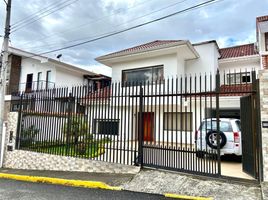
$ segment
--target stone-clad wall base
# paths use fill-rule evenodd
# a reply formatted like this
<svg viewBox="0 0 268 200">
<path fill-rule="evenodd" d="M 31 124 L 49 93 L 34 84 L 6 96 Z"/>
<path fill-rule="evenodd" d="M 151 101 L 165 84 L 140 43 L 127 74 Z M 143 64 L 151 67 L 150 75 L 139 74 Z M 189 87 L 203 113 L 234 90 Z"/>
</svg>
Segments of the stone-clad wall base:
<svg viewBox="0 0 268 200">
<path fill-rule="evenodd" d="M 260 71 L 259 72 L 260 90 L 260 102 L 261 116 L 261 120 L 264 121 L 268 121 L 268 70 L 262 70 Z M 264 181 L 268 181 L 268 129 L 266 128 L 262 128 L 262 144 L 263 162 L 263 175 Z"/>
<path fill-rule="evenodd" d="M 112 163 L 77 158 L 60 156 L 33 152 L 20 150 L 16 150 L 12 151 L 6 152 L 6 154 L 3 168 L 23 169 L 34 170 L 44 170 L 67 171 L 76 171 L 85 172 L 106 173 L 134 174 L 138 173 L 140 169 L 139 167 L 124 165 Z"/>
<path fill-rule="evenodd" d="M 38 153 L 29 151 L 17 150 L 11 151 L 7 151 L 7 144 L 15 144 L 15 135 L 17 130 L 18 116 L 18 112 L 9 112 L 7 119 L 7 128 L 5 141 L 5 145 L 4 160 L 3 167 L 8 168 L 18 169 L 39 170 L 71 171 L 90 172 L 103 173 L 116 173 L 135 174 L 139 172 L 140 168 L 138 167 L 118 164 L 79 158 L 60 156 L 48 154 Z M 10 131 L 13 131 L 13 137 L 11 142 L 9 140 Z"/>
</svg>

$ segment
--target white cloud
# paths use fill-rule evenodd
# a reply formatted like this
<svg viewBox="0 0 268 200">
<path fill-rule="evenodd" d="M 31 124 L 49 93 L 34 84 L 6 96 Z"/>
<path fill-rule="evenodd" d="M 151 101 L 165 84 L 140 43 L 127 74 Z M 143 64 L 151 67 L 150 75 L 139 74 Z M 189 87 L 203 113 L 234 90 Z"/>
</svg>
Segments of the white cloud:
<svg viewBox="0 0 268 200">
<path fill-rule="evenodd" d="M 75 65 L 94 66 L 99 64 L 93 59 L 99 56 L 136 45 L 158 39 L 188 39 L 193 42 L 216 39 L 221 47 L 251 42 L 255 42 L 255 22 L 256 16 L 267 15 L 268 1 L 258 0 L 244 0 L 243 3 L 236 1 L 224 0 L 196 10 L 174 16 L 167 19 L 114 36 L 79 46 L 74 48 L 63 50 L 50 54 L 53 58 L 56 54 L 63 53 L 63 61 L 69 62 Z M 202 2 L 202 0 L 190 0 L 149 16 L 135 20 L 137 18 L 143 15 L 165 7 L 179 1 L 177 0 L 111 0 L 91 1 L 86 4 L 84 0 L 80 0 L 70 6 L 28 26 L 15 32 L 10 35 L 13 46 L 19 48 L 36 53 L 52 50 L 76 43 L 71 41 L 77 40 L 83 38 L 94 38 L 104 33 L 111 32 L 137 24 L 178 11 L 189 6 Z M 41 1 L 31 0 L 24 1 L 18 0 L 13 0 L 12 11 L 12 23 L 20 20 L 54 2 L 53 0 L 45 0 Z M 0 22 L 1 30 L 0 35 L 4 34 L 4 18 L 5 8 L 2 0 L 0 6 Z M 90 67 L 97 71 L 102 67 Z M 118 25 L 131 21 L 123 26 L 118 27 Z"/>
</svg>

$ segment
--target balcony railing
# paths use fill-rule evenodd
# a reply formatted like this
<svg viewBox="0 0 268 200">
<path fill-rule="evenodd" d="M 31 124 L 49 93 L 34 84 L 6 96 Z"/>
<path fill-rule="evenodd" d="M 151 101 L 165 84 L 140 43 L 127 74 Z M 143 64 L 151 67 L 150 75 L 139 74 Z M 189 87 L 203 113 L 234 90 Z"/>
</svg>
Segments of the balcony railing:
<svg viewBox="0 0 268 200">
<path fill-rule="evenodd" d="M 21 83 L 18 85 L 13 85 L 7 86 L 7 94 L 11 94 L 20 92 L 24 92 L 29 93 L 35 91 L 39 91 L 44 90 L 51 89 L 55 88 L 55 84 L 54 82 L 44 81 L 33 81 L 31 82 L 27 82 Z"/>
</svg>

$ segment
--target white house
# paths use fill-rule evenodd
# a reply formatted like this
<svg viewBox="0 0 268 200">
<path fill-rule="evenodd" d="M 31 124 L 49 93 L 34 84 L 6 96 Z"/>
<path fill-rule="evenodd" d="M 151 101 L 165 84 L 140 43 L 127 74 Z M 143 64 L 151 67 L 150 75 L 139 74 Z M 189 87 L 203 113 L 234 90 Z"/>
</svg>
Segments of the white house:
<svg viewBox="0 0 268 200">
<path fill-rule="evenodd" d="M 163 93 L 181 90 L 182 93 L 193 92 L 194 88 L 199 92 L 215 91 L 215 76 L 218 69 L 220 72 L 220 91 L 233 90 L 231 94 L 221 96 L 219 101 L 220 105 L 220 117 L 240 117 L 240 102 L 241 90 L 246 90 L 251 87 L 252 78 L 252 70 L 257 71 L 267 65 L 263 64 L 267 56 L 267 49 L 264 48 L 268 43 L 267 27 L 268 17 L 257 18 L 257 33 L 259 40 L 255 43 L 219 49 L 216 41 L 209 41 L 193 44 L 187 40 L 158 40 L 126 49 L 96 58 L 97 61 L 112 68 L 112 81 L 121 81 L 123 85 L 127 82 L 144 81 L 152 83 L 152 87 L 144 87 L 145 92 L 151 93 L 157 88 L 162 88 L 155 93 Z M 145 100 L 144 105 L 145 109 L 143 118 L 148 120 L 144 123 L 144 127 L 149 127 L 149 133 L 144 129 L 144 138 L 152 142 L 174 140 L 180 134 L 179 140 L 188 143 L 193 143 L 194 139 L 194 133 L 198 128 L 203 118 L 216 116 L 215 109 L 216 105 L 214 96 L 201 96 L 197 101 L 193 102 L 187 98 L 164 97 L 160 101 L 156 98 L 153 100 Z M 122 104 L 117 104 L 120 110 L 126 114 L 137 118 L 139 113 L 128 110 L 128 105 L 123 99 Z M 187 81 L 182 77 L 183 81 L 176 86 L 176 81 L 170 82 L 169 86 L 155 81 L 165 79 L 166 83 L 172 77 L 174 78 L 187 75 Z M 139 120 L 130 118 L 123 125 L 128 126 L 133 121 L 137 124 Z M 119 134 L 127 135 L 126 131 L 119 129 Z M 179 129 L 171 124 L 179 124 Z M 206 76 L 206 83 L 203 78 L 198 78 Z M 197 77 L 197 81 L 193 81 L 194 77 Z M 140 90 L 136 88 L 136 94 Z M 117 120 L 121 120 L 119 115 Z M 135 125 L 133 131 L 136 132 Z M 176 117 L 173 116 L 176 111 Z M 238 93 L 234 93 L 237 89 Z"/>
<path fill-rule="evenodd" d="M 9 51 L 9 64 L 7 72 L 7 94 L 11 94 L 20 91 L 30 92 L 36 90 L 40 90 L 49 89 L 57 87 L 69 87 L 77 85 L 85 85 L 96 83 L 96 81 L 94 81 L 94 77 L 98 77 L 98 81 L 109 81 L 109 77 L 97 74 L 85 69 L 50 58 L 21 50 L 10 46 Z"/>
</svg>

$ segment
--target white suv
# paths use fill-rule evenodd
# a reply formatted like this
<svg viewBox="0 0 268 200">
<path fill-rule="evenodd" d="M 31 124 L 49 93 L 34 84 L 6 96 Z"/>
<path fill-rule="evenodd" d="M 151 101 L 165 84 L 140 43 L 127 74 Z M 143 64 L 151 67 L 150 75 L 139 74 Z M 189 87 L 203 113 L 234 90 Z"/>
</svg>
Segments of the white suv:
<svg viewBox="0 0 268 200">
<path fill-rule="evenodd" d="M 219 140 L 220 144 L 220 155 L 233 154 L 240 156 L 242 155 L 241 129 L 240 124 L 240 120 L 236 119 L 226 118 L 220 118 L 219 121 L 220 131 L 219 136 L 220 136 Z M 196 138 L 197 154 L 196 152 L 197 157 L 204 157 L 204 156 L 208 150 L 211 151 L 212 149 L 216 150 L 217 148 L 217 119 L 215 118 L 209 118 L 211 119 L 206 119 L 202 121 L 200 127 L 196 132 Z"/>
</svg>

